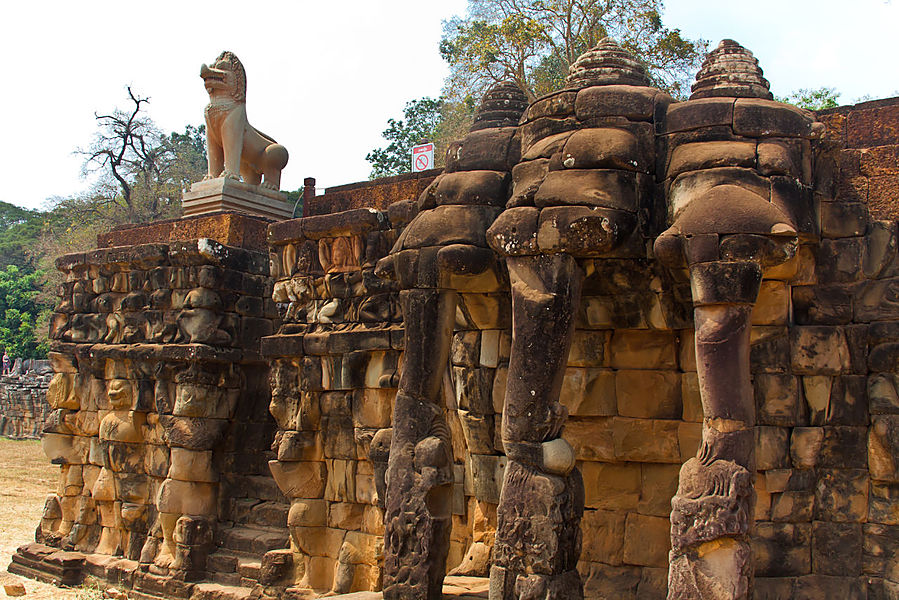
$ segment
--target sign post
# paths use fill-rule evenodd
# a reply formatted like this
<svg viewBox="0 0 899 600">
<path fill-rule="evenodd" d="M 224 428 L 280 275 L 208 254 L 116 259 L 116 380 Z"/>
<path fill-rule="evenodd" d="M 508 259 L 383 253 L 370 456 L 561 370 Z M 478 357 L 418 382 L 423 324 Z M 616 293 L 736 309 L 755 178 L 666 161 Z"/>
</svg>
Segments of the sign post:
<svg viewBox="0 0 899 600">
<path fill-rule="evenodd" d="M 413 146 L 411 159 L 412 161 L 412 172 L 419 172 L 431 169 L 434 167 L 434 144 L 432 143 L 420 144 L 422 145 Z"/>
</svg>

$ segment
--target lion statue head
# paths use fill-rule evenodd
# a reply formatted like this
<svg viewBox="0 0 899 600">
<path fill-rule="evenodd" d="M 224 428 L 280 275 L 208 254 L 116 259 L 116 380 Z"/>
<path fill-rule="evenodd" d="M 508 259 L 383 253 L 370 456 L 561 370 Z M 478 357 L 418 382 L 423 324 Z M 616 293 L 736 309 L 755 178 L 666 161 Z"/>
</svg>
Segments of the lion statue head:
<svg viewBox="0 0 899 600">
<path fill-rule="evenodd" d="M 246 75 L 243 65 L 234 53 L 230 51 L 224 51 L 217 58 L 211 67 L 205 64 L 201 65 L 201 73 L 207 92 L 211 95 L 218 90 L 227 92 L 235 102 L 246 102 Z"/>
</svg>

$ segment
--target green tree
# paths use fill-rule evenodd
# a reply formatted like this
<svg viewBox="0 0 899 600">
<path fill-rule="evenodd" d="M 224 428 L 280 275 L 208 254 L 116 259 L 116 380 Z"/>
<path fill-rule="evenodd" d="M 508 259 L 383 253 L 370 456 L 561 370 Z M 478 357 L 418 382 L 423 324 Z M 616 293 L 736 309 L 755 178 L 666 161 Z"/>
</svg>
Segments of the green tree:
<svg viewBox="0 0 899 600">
<path fill-rule="evenodd" d="M 413 146 L 424 142 L 433 141 L 441 118 L 442 100 L 428 97 L 407 102 L 403 111 L 404 119 L 388 118 L 388 127 L 381 135 L 389 142 L 385 147 L 374 149 L 366 155 L 366 160 L 372 164 L 371 178 L 385 177 L 411 171 L 411 151 Z"/>
<path fill-rule="evenodd" d="M 391 143 L 383 147 L 372 150 L 366 157 L 373 167 L 370 177 L 371 179 L 411 172 L 411 151 L 413 146 L 426 142 L 434 142 L 435 167 L 444 166 L 446 148 L 451 141 L 464 137 L 471 123 L 476 108 L 472 98 L 459 102 L 424 97 L 420 99 L 409 101 L 405 106 L 403 119 L 388 119 L 388 127 L 381 135 Z"/>
<path fill-rule="evenodd" d="M 14 265 L 8 265 L 4 270 L 0 270 L 0 348 L 5 349 L 12 357 L 31 358 L 45 358 L 48 348 L 46 342 L 39 342 L 35 324 L 46 321 L 51 308 L 37 301 L 42 275 L 40 271 L 26 273 Z"/>
<path fill-rule="evenodd" d="M 793 92 L 785 97 L 777 97 L 777 101 L 788 103 L 806 109 L 815 111 L 838 107 L 839 105 L 838 100 L 841 94 L 835 88 L 821 87 L 819 88 L 809 89 L 803 88 Z"/>
<path fill-rule="evenodd" d="M 39 211 L 19 207 L 9 203 L 0 201 L 0 270 L 8 265 L 14 265 L 25 270 L 32 270 L 34 265 L 33 257 L 30 253 L 40 235 L 45 215 Z"/>
<path fill-rule="evenodd" d="M 663 6 L 661 0 L 468 0 L 468 17 L 457 17 L 446 22 L 439 50 L 451 69 L 445 92 L 449 98 L 480 97 L 488 86 L 504 79 L 513 79 L 532 99 L 563 86 L 568 68 L 580 55 L 604 37 L 611 36 L 645 64 L 654 84 L 678 97 L 684 96 L 705 52 L 705 40 L 690 40 L 682 36 L 679 30 L 665 27 L 661 17 Z"/>
</svg>

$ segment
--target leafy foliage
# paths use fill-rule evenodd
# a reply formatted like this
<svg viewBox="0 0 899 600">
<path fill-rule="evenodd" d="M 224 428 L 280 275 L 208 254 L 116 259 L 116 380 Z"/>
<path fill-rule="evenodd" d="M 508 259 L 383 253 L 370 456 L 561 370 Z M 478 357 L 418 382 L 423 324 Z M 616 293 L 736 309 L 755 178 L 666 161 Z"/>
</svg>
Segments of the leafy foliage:
<svg viewBox="0 0 899 600">
<path fill-rule="evenodd" d="M 538 96 L 563 87 L 569 66 L 585 51 L 607 36 L 612 37 L 645 64 L 654 84 L 678 97 L 684 96 L 705 52 L 706 42 L 701 40 L 692 41 L 682 36 L 679 30 L 665 27 L 661 19 L 662 0 L 469 0 L 467 18 L 453 18 L 445 24 L 439 51 L 452 68 L 446 91 L 450 98 L 480 97 L 488 86 L 503 79 L 512 79 L 533 99 Z"/>
<path fill-rule="evenodd" d="M 434 142 L 435 167 L 443 166 L 448 143 L 465 135 L 472 120 L 476 106 L 471 98 L 458 102 L 423 97 L 406 103 L 403 119 L 388 119 L 388 127 L 381 135 L 390 142 L 387 146 L 375 149 L 368 153 L 365 159 L 373 165 L 370 177 L 371 179 L 411 172 L 411 151 L 413 146 L 428 142 Z"/>
<path fill-rule="evenodd" d="M 375 178 L 388 176 L 411 171 L 411 153 L 412 147 L 423 142 L 432 141 L 441 118 L 441 100 L 428 97 L 407 102 L 403 111 L 404 119 L 389 118 L 387 129 L 381 134 L 389 143 L 386 147 L 374 149 L 366 155 L 366 159 L 373 167 L 370 177 Z"/>
<path fill-rule="evenodd" d="M 40 234 L 44 220 L 44 215 L 39 211 L 22 208 L 9 203 L 0 201 L 0 267 L 8 265 L 15 265 L 21 269 L 33 267 L 33 257 L 28 252 L 33 246 Z"/>
<path fill-rule="evenodd" d="M 818 88 L 810 89 L 803 88 L 796 91 L 785 97 L 780 97 L 776 98 L 778 101 L 788 103 L 806 109 L 815 111 L 834 108 L 840 105 L 838 100 L 841 94 L 835 88 L 822 87 Z"/>
<path fill-rule="evenodd" d="M 25 272 L 15 265 L 8 265 L 4 270 L 0 270 L 0 348 L 5 349 L 12 357 L 31 358 L 38 358 L 46 356 L 47 348 L 46 342 L 39 343 L 35 329 L 37 324 L 46 320 L 50 311 L 50 306 L 40 303 L 37 298 L 43 275 L 41 271 Z"/>
</svg>

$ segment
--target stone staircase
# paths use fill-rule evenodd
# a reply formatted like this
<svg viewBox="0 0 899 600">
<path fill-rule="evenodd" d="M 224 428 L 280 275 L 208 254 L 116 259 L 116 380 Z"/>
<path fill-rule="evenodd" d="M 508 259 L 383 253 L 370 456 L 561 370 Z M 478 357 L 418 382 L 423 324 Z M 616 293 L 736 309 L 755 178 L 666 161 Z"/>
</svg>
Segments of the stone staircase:
<svg viewBox="0 0 899 600">
<path fill-rule="evenodd" d="M 215 536 L 216 551 L 207 559 L 207 569 L 213 582 L 224 585 L 250 587 L 259 582 L 262 557 L 269 551 L 288 547 L 288 532 L 286 526 L 289 504 L 271 500 L 239 500 L 234 503 L 234 515 L 240 517 L 240 521 L 229 527 L 220 526 Z"/>
</svg>

